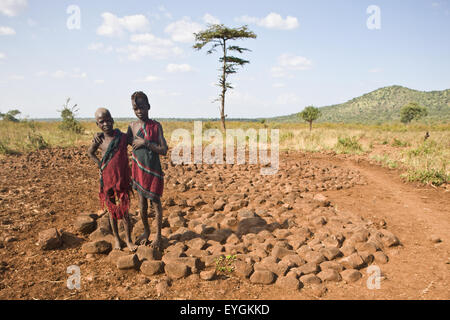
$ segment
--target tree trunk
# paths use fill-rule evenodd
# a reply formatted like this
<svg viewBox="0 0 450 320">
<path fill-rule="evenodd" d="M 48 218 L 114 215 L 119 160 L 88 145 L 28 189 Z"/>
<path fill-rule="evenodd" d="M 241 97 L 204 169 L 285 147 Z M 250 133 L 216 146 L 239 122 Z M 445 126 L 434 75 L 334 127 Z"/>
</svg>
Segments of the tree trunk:
<svg viewBox="0 0 450 320">
<path fill-rule="evenodd" d="M 224 109 L 225 99 L 225 95 L 223 94 L 222 98 L 221 115 L 222 129 L 224 133 L 226 131 L 225 116 Z"/>
<path fill-rule="evenodd" d="M 312 130 L 312 121 L 309 122 L 310 126 L 310 133 Z"/>
<path fill-rule="evenodd" d="M 226 129 L 225 118 L 225 97 L 227 89 L 226 84 L 226 60 L 227 54 L 226 45 L 226 41 L 227 40 L 223 39 L 223 63 L 222 84 L 222 88 L 221 103 L 221 107 L 220 111 L 221 113 L 222 129 L 224 133 Z"/>
</svg>

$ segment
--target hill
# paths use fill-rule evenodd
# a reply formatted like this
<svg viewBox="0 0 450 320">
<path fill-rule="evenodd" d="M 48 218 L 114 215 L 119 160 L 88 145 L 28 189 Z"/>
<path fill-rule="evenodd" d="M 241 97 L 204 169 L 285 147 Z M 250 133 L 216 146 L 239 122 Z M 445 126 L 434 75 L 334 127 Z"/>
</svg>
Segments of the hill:
<svg viewBox="0 0 450 320">
<path fill-rule="evenodd" d="M 371 123 L 391 121 L 396 121 L 400 120 L 400 111 L 401 107 L 410 102 L 416 102 L 428 108 L 429 115 L 423 120 L 442 121 L 450 121 L 450 89 L 439 91 L 426 92 L 414 90 L 400 86 L 391 86 L 382 88 L 376 90 L 342 104 L 321 107 L 322 115 L 318 122 L 350 122 Z M 295 122 L 299 121 L 295 114 L 279 117 L 269 119 L 272 121 L 287 122 Z"/>
</svg>

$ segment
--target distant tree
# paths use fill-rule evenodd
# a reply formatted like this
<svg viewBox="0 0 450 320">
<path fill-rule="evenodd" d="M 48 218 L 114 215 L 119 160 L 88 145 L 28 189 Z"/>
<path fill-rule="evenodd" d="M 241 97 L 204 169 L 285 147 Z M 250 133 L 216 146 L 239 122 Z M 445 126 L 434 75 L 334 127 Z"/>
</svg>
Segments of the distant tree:
<svg viewBox="0 0 450 320">
<path fill-rule="evenodd" d="M 405 124 L 409 123 L 413 120 L 419 120 L 419 119 L 428 115 L 428 111 L 426 107 L 421 106 L 417 103 L 413 102 L 410 102 L 401 108 L 400 112 L 401 116 L 401 122 Z"/>
<path fill-rule="evenodd" d="M 312 131 L 312 123 L 316 120 L 321 116 L 321 111 L 317 108 L 313 106 L 308 106 L 301 112 L 297 115 L 305 121 L 309 123 L 310 127 L 310 131 Z"/>
<path fill-rule="evenodd" d="M 6 113 L 0 113 L 0 118 L 1 118 L 6 121 L 15 122 L 20 122 L 18 121 L 20 120 L 15 117 L 22 113 L 19 110 L 16 109 L 12 110 L 11 110 Z"/>
<path fill-rule="evenodd" d="M 65 130 L 70 131 L 77 134 L 80 134 L 84 132 L 84 129 L 80 123 L 75 118 L 75 116 L 79 109 L 77 109 L 77 104 L 76 104 L 69 108 L 69 104 L 71 99 L 67 98 L 66 102 L 63 106 L 63 109 L 59 110 L 58 110 L 61 114 L 62 122 L 59 127 L 61 130 Z"/>
<path fill-rule="evenodd" d="M 193 47 L 193 48 L 199 51 L 211 42 L 212 46 L 207 52 L 207 54 L 211 54 L 216 51 L 216 47 L 221 47 L 222 55 L 218 61 L 222 64 L 220 71 L 219 81 L 217 85 L 222 89 L 218 99 L 216 101 L 221 101 L 220 112 L 222 124 L 222 128 L 225 132 L 226 127 L 225 122 L 226 117 L 225 112 L 225 96 L 228 89 L 234 89 L 228 81 L 228 76 L 237 72 L 237 67 L 242 67 L 250 62 L 229 54 L 232 52 L 236 52 L 241 54 L 245 51 L 249 51 L 251 50 L 233 45 L 228 45 L 229 41 L 239 40 L 252 38 L 254 40 L 257 36 L 245 26 L 237 28 L 229 28 L 221 24 L 216 24 L 214 25 L 209 25 L 207 29 L 194 34 L 196 42 Z"/>
</svg>

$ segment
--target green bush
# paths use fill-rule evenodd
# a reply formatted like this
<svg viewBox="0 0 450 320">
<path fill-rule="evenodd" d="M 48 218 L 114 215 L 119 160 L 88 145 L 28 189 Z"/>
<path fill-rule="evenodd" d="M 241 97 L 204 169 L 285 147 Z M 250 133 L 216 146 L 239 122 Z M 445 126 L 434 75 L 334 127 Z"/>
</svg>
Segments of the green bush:
<svg viewBox="0 0 450 320">
<path fill-rule="evenodd" d="M 410 145 L 409 143 L 401 141 L 401 140 L 394 138 L 392 144 L 390 144 L 394 147 L 406 147 Z"/>
<path fill-rule="evenodd" d="M 62 121 L 59 127 L 61 130 L 65 131 L 69 131 L 76 134 L 80 134 L 84 133 L 84 129 L 82 125 L 75 119 L 75 116 L 78 111 L 77 106 L 76 104 L 70 108 L 69 106 L 70 98 L 68 98 L 66 102 L 63 106 L 63 110 L 59 110 L 61 114 Z"/>
<path fill-rule="evenodd" d="M 356 153 L 361 152 L 363 151 L 362 146 L 358 141 L 357 137 L 353 136 L 354 137 L 339 137 L 336 145 L 335 148 L 339 151 L 343 153 Z"/>
<path fill-rule="evenodd" d="M 406 172 L 408 173 L 402 176 L 407 179 L 406 180 L 410 182 L 420 182 L 426 184 L 430 183 L 435 186 L 439 186 L 450 181 L 450 176 L 446 174 L 443 170 L 437 170 L 433 169 L 429 170 L 421 170 L 413 169 Z"/>
<path fill-rule="evenodd" d="M 419 146 L 415 149 L 409 150 L 408 152 L 408 156 L 409 158 L 413 157 L 429 155 L 435 153 L 438 146 L 436 142 L 432 140 L 429 140 L 424 142 Z"/>
</svg>

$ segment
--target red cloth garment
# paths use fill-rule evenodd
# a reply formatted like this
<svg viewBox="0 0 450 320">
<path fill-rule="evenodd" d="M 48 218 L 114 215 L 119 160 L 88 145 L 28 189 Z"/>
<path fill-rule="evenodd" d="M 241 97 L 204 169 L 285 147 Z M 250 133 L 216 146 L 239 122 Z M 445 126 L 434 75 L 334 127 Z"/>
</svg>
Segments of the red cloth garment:
<svg viewBox="0 0 450 320">
<path fill-rule="evenodd" d="M 129 194 L 131 190 L 131 173 L 128 161 L 127 148 L 127 135 L 116 129 L 114 138 L 111 142 L 101 162 L 100 175 L 100 191 L 99 195 L 102 207 L 106 206 L 113 218 L 117 220 L 123 219 L 128 213 L 130 202 Z M 111 198 L 116 201 L 120 202 L 117 204 L 112 202 Z"/>
<path fill-rule="evenodd" d="M 159 201 L 163 193 L 164 185 L 164 174 L 161 167 L 160 159 L 158 154 L 146 148 L 139 148 L 141 149 L 134 150 L 132 154 L 132 176 L 133 188 L 144 197 L 153 201 Z M 159 142 L 158 136 L 159 132 L 159 123 L 153 120 L 149 120 L 144 123 L 138 132 L 137 136 L 151 142 L 158 144 Z"/>
</svg>

